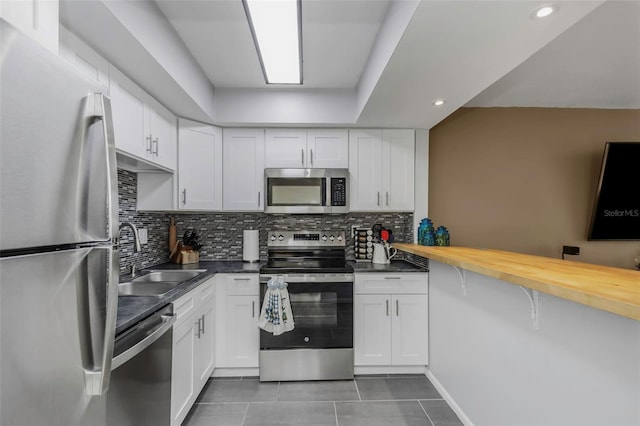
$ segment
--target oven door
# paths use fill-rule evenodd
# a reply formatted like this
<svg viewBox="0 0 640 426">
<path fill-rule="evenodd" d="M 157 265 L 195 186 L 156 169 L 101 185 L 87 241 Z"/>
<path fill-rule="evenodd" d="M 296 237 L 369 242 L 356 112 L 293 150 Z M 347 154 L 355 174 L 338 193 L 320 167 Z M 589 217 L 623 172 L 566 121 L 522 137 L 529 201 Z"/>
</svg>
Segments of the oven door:
<svg viewBox="0 0 640 426">
<path fill-rule="evenodd" d="M 293 278 L 284 278 L 287 283 L 293 317 L 295 325 L 294 330 L 276 336 L 263 330 L 260 331 L 260 350 L 284 349 L 353 348 L 353 282 L 337 282 L 315 282 L 308 276 L 298 282 Z M 264 300 L 264 295 L 266 291 L 266 283 L 270 277 L 261 277 L 261 300 Z"/>
</svg>

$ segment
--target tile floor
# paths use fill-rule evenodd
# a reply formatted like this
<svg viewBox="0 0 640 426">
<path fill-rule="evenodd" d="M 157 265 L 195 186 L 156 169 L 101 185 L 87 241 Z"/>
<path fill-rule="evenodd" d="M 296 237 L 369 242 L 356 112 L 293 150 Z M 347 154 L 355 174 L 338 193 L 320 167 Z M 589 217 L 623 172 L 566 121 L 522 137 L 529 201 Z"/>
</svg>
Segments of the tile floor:
<svg viewBox="0 0 640 426">
<path fill-rule="evenodd" d="M 294 382 L 259 382 L 258 377 L 238 378 L 218 378 L 209 380 L 182 426 L 269 426 L 273 425 L 314 426 L 451 426 L 462 424 L 428 379 L 422 375 L 358 376 L 354 380 Z"/>
</svg>

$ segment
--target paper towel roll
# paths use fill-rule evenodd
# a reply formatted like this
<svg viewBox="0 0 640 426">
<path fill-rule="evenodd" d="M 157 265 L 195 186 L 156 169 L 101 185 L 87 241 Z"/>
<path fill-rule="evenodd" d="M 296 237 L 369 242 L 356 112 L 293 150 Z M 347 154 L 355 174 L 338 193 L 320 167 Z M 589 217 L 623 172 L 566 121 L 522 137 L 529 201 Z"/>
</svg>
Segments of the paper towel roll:
<svg viewBox="0 0 640 426">
<path fill-rule="evenodd" d="M 259 259 L 259 230 L 243 230 L 243 261 L 248 262 L 257 262 Z"/>
</svg>

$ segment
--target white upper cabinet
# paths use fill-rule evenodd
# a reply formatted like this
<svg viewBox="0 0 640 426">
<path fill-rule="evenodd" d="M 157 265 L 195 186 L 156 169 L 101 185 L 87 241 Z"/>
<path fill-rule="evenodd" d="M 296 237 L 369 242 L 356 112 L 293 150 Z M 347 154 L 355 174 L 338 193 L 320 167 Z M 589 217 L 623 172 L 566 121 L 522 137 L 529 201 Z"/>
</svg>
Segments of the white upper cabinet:
<svg viewBox="0 0 640 426">
<path fill-rule="evenodd" d="M 0 3 L 0 17 L 10 23 L 18 29 L 44 46 L 57 54 L 59 41 L 58 31 L 59 25 L 59 4 L 58 0 L 18 0 L 8 1 L 2 0 Z"/>
<path fill-rule="evenodd" d="M 176 167 L 176 117 L 167 110 L 148 94 L 119 71 L 112 67 L 110 71 L 111 77 L 110 86 L 116 147 L 119 153 L 147 163 L 154 164 L 167 171 L 173 171 Z M 123 168 L 127 168 L 127 163 L 119 163 Z M 132 169 L 136 169 L 135 164 Z"/>
<path fill-rule="evenodd" d="M 59 29 L 59 35 L 60 39 L 59 52 L 60 56 L 64 58 L 76 67 L 82 75 L 101 85 L 105 94 L 110 94 L 110 81 L 109 72 L 110 64 L 100 55 L 75 35 L 61 25 Z"/>
<path fill-rule="evenodd" d="M 310 168 L 349 168 L 349 159 L 348 130 L 344 129 L 318 129 L 307 131 L 307 163 Z"/>
<path fill-rule="evenodd" d="M 383 209 L 387 210 L 402 211 L 414 211 L 414 181 L 415 147 L 415 134 L 414 130 L 383 130 L 382 134 L 383 144 L 383 174 L 382 191 L 384 194 L 384 202 Z"/>
<path fill-rule="evenodd" d="M 382 182 L 382 130 L 351 130 L 349 133 L 349 148 L 350 194 L 350 211 L 372 211 L 381 210 L 380 197 Z"/>
<path fill-rule="evenodd" d="M 146 108 L 147 120 L 148 126 L 146 130 L 151 138 L 151 150 L 147 158 L 152 161 L 171 170 L 175 170 L 176 166 L 177 146 L 176 142 L 177 134 L 177 122 L 176 117 L 162 108 L 158 106 L 155 108 Z"/>
<path fill-rule="evenodd" d="M 263 129 L 223 129 L 223 210 L 230 211 L 264 211 L 264 193 L 265 143 L 265 134 Z"/>
<path fill-rule="evenodd" d="M 179 152 L 178 178 L 179 192 L 178 208 L 189 210 L 221 210 L 222 206 L 222 130 L 217 127 L 181 118 L 179 124 L 178 148 Z"/>
<path fill-rule="evenodd" d="M 129 85 L 120 80 L 111 82 L 111 100 L 113 117 L 114 137 L 117 151 L 126 153 L 145 160 L 150 149 L 150 137 L 146 134 L 145 123 L 145 111 L 144 92 L 135 85 Z"/>
<path fill-rule="evenodd" d="M 289 129 L 266 129 L 266 154 L 265 167 L 270 168 L 348 168 L 348 131 L 339 129 L 321 129 L 313 130 Z"/>
<path fill-rule="evenodd" d="M 268 168 L 302 168 L 306 167 L 306 161 L 307 135 L 305 130 L 291 129 L 266 129 L 265 135 L 266 139 L 266 157 L 265 166 Z"/>
<path fill-rule="evenodd" d="M 350 198 L 350 211 L 414 211 L 414 181 L 415 143 L 414 130 L 350 130 L 349 135 L 349 164 L 351 193 Z"/>
</svg>

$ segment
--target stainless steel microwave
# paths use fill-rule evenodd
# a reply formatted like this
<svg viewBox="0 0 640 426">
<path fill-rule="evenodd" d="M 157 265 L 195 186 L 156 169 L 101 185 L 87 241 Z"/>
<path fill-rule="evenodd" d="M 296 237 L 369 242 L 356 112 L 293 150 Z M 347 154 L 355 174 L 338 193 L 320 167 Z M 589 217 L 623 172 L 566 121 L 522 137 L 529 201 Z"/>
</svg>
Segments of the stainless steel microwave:
<svg viewBox="0 0 640 426">
<path fill-rule="evenodd" d="M 349 169 L 269 169 L 265 170 L 265 213 L 274 213 L 305 214 L 324 213 L 349 213 Z"/>
</svg>

